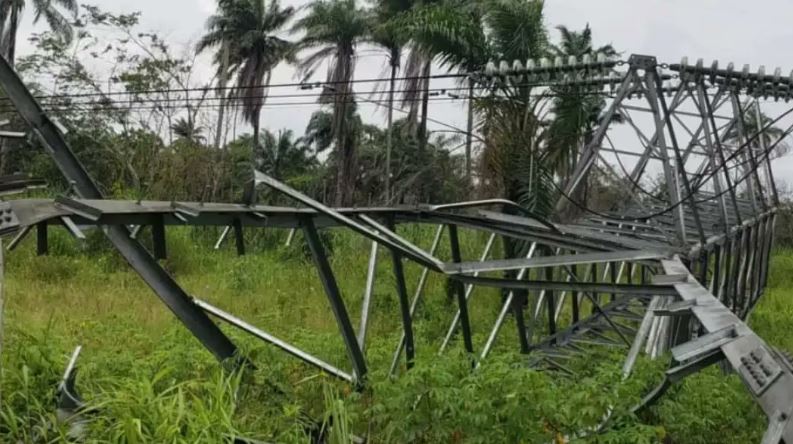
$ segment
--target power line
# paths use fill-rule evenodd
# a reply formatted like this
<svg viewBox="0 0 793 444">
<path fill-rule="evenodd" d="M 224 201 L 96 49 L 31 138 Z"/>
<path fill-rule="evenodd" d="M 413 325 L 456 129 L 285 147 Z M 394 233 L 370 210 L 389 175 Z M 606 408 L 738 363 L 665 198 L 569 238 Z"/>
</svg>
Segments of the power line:
<svg viewBox="0 0 793 444">
<path fill-rule="evenodd" d="M 125 108 L 116 108 L 111 106 L 92 103 L 81 104 L 82 105 L 90 105 L 85 108 L 81 108 L 71 105 L 64 107 L 60 107 L 56 105 L 51 105 L 43 107 L 44 111 L 95 112 L 100 111 L 125 113 L 126 112 L 151 110 L 162 111 L 183 110 L 184 107 L 172 105 L 153 105 L 133 106 Z M 261 106 L 264 108 L 292 107 L 301 106 L 316 106 L 322 104 L 315 101 L 295 101 L 291 102 L 282 102 L 266 103 Z M 355 100 L 349 100 L 343 103 L 361 105 L 368 104 L 383 105 L 387 105 L 387 101 L 383 100 L 376 100 L 369 103 L 364 102 L 362 103 Z M 452 102 L 462 100 L 458 98 L 444 97 L 436 97 L 428 99 L 431 102 Z M 219 108 L 223 105 L 217 104 L 200 104 L 195 106 L 191 109 L 206 109 Z M 11 111 L 13 108 L 7 109 L 0 109 L 0 111 Z M 418 102 L 422 99 L 415 99 L 411 102 Z"/>
<path fill-rule="evenodd" d="M 64 106 L 93 104 L 98 105 L 113 105 L 145 103 L 175 103 L 198 102 L 228 100 L 233 104 L 242 100 L 251 99 L 294 98 L 310 98 L 335 97 L 347 95 L 375 95 L 381 91 L 375 90 L 356 92 L 357 91 L 342 92 L 337 91 L 302 94 L 267 94 L 243 96 L 229 98 L 221 97 L 179 97 L 157 98 L 137 98 L 111 102 L 99 101 L 83 101 L 65 102 Z M 420 92 L 427 91 L 431 97 L 445 94 L 455 99 L 468 100 L 467 96 L 458 96 L 449 93 L 457 91 L 468 91 L 468 87 L 453 87 L 449 88 L 431 88 Z M 601 92 L 580 92 L 575 95 L 598 96 L 610 96 Z M 529 97 L 547 97 L 568 96 L 568 94 L 534 94 Z M 59 104 L 54 97 L 48 102 L 41 102 L 43 106 Z M 401 93 L 413 91 L 408 89 L 393 90 L 394 93 Z M 475 87 L 476 91 L 487 89 L 484 87 Z M 403 99 L 396 99 L 395 102 L 403 102 Z M 70 96 L 62 96 L 58 97 L 66 99 Z M 386 93 L 391 91 L 382 91 Z"/>
<path fill-rule="evenodd" d="M 145 98 L 138 97 L 109 102 L 101 101 L 93 101 L 71 102 L 80 104 L 93 103 L 101 104 L 108 103 L 116 103 L 175 102 L 214 101 L 224 100 L 235 101 L 262 98 L 295 98 L 333 96 L 352 94 L 364 94 L 373 95 L 379 93 L 403 93 L 415 91 L 441 94 L 468 91 L 469 87 L 446 87 L 444 88 L 433 88 L 416 90 L 410 89 L 379 90 L 338 92 L 321 92 L 302 94 L 265 94 L 227 97 L 207 96 L 192 96 Z M 89 94 L 73 94 L 38 96 L 36 100 L 49 100 L 49 102 L 42 102 L 43 105 L 52 104 L 57 100 L 62 99 L 99 97 L 103 99 L 108 97 L 99 93 L 91 93 Z M 560 93 L 532 94 L 531 97 L 545 97 L 568 96 L 574 95 L 579 96 L 598 96 L 611 97 L 607 92 L 577 91 L 569 93 Z M 513 84 L 514 87 L 535 87 L 544 85 L 536 83 Z M 471 88 L 476 91 L 491 90 L 487 86 L 480 85 Z M 138 92 L 117 92 L 112 95 L 138 95 Z M 161 90 L 165 93 L 171 92 L 176 93 L 184 92 L 184 89 Z M 0 98 L 0 103 L 8 102 L 8 98 Z M 308 88 L 300 89 L 315 89 L 313 84 Z M 468 97 L 459 96 L 460 99 L 467 99 Z M 324 84 L 320 86 L 333 87 Z M 401 102 L 402 98 L 394 101 Z M 139 95 L 151 95 L 141 93 Z"/>
<path fill-rule="evenodd" d="M 99 97 L 103 98 L 110 97 L 132 95 L 142 95 L 199 92 L 205 93 L 226 91 L 260 89 L 266 89 L 292 87 L 297 87 L 303 89 L 310 89 L 322 86 L 334 85 L 376 83 L 390 81 L 390 78 L 368 78 L 364 79 L 353 79 L 348 82 L 342 81 L 324 81 L 277 83 L 273 84 L 256 86 L 242 86 L 175 88 L 167 88 L 136 91 L 120 91 L 85 93 L 81 93 L 64 95 L 42 95 L 34 96 L 37 100 L 44 99 L 62 97 L 71 97 L 75 98 L 84 97 Z M 415 76 L 395 77 L 395 81 L 461 78 L 469 75 L 466 73 L 448 73 L 446 74 L 435 74 L 427 76 Z M 9 98 L 0 98 L 0 101 L 9 101 Z"/>
</svg>

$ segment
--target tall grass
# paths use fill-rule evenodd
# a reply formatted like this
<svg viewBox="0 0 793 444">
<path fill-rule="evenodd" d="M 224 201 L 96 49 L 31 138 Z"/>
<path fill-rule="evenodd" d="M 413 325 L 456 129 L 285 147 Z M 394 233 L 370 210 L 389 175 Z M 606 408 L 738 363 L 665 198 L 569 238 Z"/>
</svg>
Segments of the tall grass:
<svg viewBox="0 0 793 444">
<path fill-rule="evenodd" d="M 2 361 L 0 442 L 65 442 L 67 429 L 55 420 L 54 391 L 70 350 L 79 343 L 84 346 L 77 386 L 93 411 L 85 415 L 90 442 L 221 442 L 238 435 L 278 442 L 304 442 L 321 432 L 332 442 L 350 442 L 351 436 L 371 433 L 372 442 L 551 442 L 593 428 L 611 408 L 615 427 L 585 440 L 596 442 L 655 442 L 664 438 L 677 442 L 737 442 L 762 435 L 763 420 L 737 380 L 710 371 L 679 387 L 646 417 L 636 418 L 627 411 L 659 379 L 665 363 L 639 361 L 636 376 L 622 382 L 617 357 L 597 353 L 574 363 L 580 377 L 566 379 L 525 369 L 525 357 L 515 355 L 512 338 L 500 340 L 491 360 L 474 373 L 457 343 L 443 359 L 436 358 L 437 347 L 454 312 L 444 278 L 431 274 L 424 302 L 416 317 L 417 366 L 394 381 L 385 374 L 401 329 L 389 255 L 381 252 L 373 302 L 367 358 L 372 371 L 369 388 L 362 394 L 265 344 L 226 326 L 222 327 L 254 363 L 257 370 L 227 374 L 97 234 L 79 244 L 62 232 L 52 231 L 50 257 L 35 257 L 31 240 L 9 255 L 6 279 L 6 342 Z M 218 230 L 181 228 L 168 230 L 169 259 L 163 264 L 191 294 L 214 304 L 342 368 L 349 368 L 344 348 L 316 273 L 298 235 L 292 247 L 283 247 L 285 233 L 270 231 L 248 237 L 250 255 L 237 258 L 230 245 L 218 252 L 209 248 Z M 332 230 L 323 234 L 332 247 L 332 263 L 353 322 L 357 326 L 369 248 L 368 242 L 358 236 Z M 789 348 L 793 340 L 782 328 L 793 316 L 783 295 L 793 282 L 789 274 L 779 271 L 793 264 L 793 254 L 776 254 L 768 293 L 752 317 L 753 327 L 773 344 Z M 470 304 L 475 326 L 492 324 L 501 302 L 497 291 L 478 289 Z M 465 258 L 477 257 L 485 238 L 464 232 L 462 247 Z M 432 241 L 432 228 L 404 228 L 402 234 L 426 247 Z M 405 262 L 409 291 L 414 287 L 421 269 Z M 474 329 L 474 342 L 481 347 L 488 332 Z M 502 335 L 514 332 L 514 325 L 507 324 Z M 437 254 L 449 257 L 447 244 Z"/>
</svg>

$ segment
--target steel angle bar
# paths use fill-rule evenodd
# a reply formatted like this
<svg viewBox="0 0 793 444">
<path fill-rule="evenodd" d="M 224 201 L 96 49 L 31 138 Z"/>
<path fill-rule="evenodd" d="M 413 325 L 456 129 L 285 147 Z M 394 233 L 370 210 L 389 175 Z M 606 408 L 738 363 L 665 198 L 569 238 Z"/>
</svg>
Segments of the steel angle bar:
<svg viewBox="0 0 793 444">
<path fill-rule="evenodd" d="M 638 299 L 645 298 L 642 296 L 629 295 L 617 298 L 614 302 L 609 303 L 596 309 L 591 315 L 577 323 L 571 325 L 551 336 L 547 337 L 533 347 L 533 350 L 539 350 L 543 351 L 555 349 L 559 347 L 571 347 L 571 338 L 591 333 L 595 329 L 601 329 L 614 332 L 620 337 L 620 341 L 629 347 L 631 344 L 624 336 L 624 328 L 610 321 L 607 315 L 615 310 L 625 306 Z M 599 337 L 604 337 L 600 333 Z"/>
<path fill-rule="evenodd" d="M 442 354 L 448 346 L 457 329 L 461 315 L 461 311 L 458 309 L 446 334 L 440 348 L 438 354 Z M 480 257 L 480 262 L 486 260 L 494 243 L 497 234 L 491 234 L 486 244 Z M 474 288 L 474 284 L 468 284 L 465 288 L 465 301 L 469 300 Z M 478 275 L 478 272 L 473 275 Z"/>
<path fill-rule="evenodd" d="M 740 138 L 739 142 L 741 142 L 745 147 L 744 151 L 748 153 L 749 163 L 747 166 L 745 162 L 746 169 L 751 169 L 752 174 L 752 178 L 747 181 L 751 198 L 756 214 L 757 212 L 756 202 L 758 197 L 763 211 L 767 211 L 768 205 L 763 191 L 763 187 L 758 173 L 759 167 L 756 157 L 756 154 L 748 137 L 744 125 L 745 116 L 743 108 L 735 94 L 731 94 L 730 97 L 732 106 L 737 117 L 737 127 Z M 762 128 L 757 129 L 762 131 Z M 757 187 L 755 191 L 754 186 Z M 752 181 L 754 178 L 754 184 Z"/>
<path fill-rule="evenodd" d="M 672 133 L 672 124 L 663 94 L 658 94 L 657 83 L 657 72 L 654 68 L 646 71 L 643 81 L 648 104 L 652 107 L 659 149 L 662 159 L 664 177 L 671 204 L 676 206 L 675 213 L 677 220 L 678 229 L 677 233 L 679 242 L 685 245 L 687 241 L 687 235 L 685 223 L 685 209 L 682 205 L 677 175 L 670 164 L 669 154 L 667 149 L 665 133 L 669 131 L 674 147 L 677 143 Z M 678 161 L 681 177 L 687 177 L 683 168 Z M 675 154 L 680 154 L 678 149 Z"/>
<path fill-rule="evenodd" d="M 410 312 L 410 305 L 407 294 L 402 258 L 398 251 L 391 249 L 393 271 L 399 303 L 403 329 L 403 334 L 405 338 L 405 345 L 406 367 L 408 369 L 412 368 L 414 364 L 415 352 L 415 346 L 413 336 L 412 316 Z M 395 230 L 392 220 L 389 220 L 389 230 Z"/>
<path fill-rule="evenodd" d="M 74 222 L 69 216 L 61 216 L 61 221 L 63 224 L 74 237 L 81 240 L 85 240 L 86 238 L 85 234 L 82 231 Z"/>
<path fill-rule="evenodd" d="M 526 227 L 520 227 L 515 225 L 481 217 L 469 215 L 437 213 L 428 213 L 425 218 L 433 223 L 454 224 L 464 228 L 469 228 L 490 233 L 495 233 L 510 238 L 540 243 L 546 245 L 578 250 L 591 251 L 601 251 L 605 249 L 603 243 L 576 237 L 568 234 L 558 235 L 549 231 L 541 231 Z"/>
<path fill-rule="evenodd" d="M 370 304 L 373 291 L 376 272 L 376 268 L 378 249 L 378 244 L 373 241 L 371 245 L 370 253 L 367 270 L 367 275 L 361 310 L 360 323 L 357 339 L 360 347 L 362 351 L 365 351 L 366 337 L 368 328 L 370 309 Z"/>
<path fill-rule="evenodd" d="M 230 226 L 226 226 L 219 237 L 214 246 L 214 250 L 219 250 L 225 240 L 232 229 L 232 227 Z"/>
<path fill-rule="evenodd" d="M 94 222 L 100 219 L 102 215 L 102 211 L 85 203 L 63 196 L 58 196 L 55 200 L 55 204 L 66 209 L 75 215 Z"/>
<path fill-rule="evenodd" d="M 582 152 L 580 160 L 572 174 L 570 180 L 564 187 L 565 193 L 557 202 L 555 209 L 555 214 L 561 214 L 568 205 L 565 196 L 572 196 L 578 187 L 584 180 L 597 157 L 598 149 L 621 102 L 625 99 L 632 88 L 634 68 L 630 68 L 625 74 L 622 82 L 612 102 L 600 119 L 598 127 L 592 139 Z"/>
<path fill-rule="evenodd" d="M 588 298 L 593 307 L 593 313 L 599 313 L 627 345 L 630 346 L 631 342 L 626 338 L 618 323 L 614 322 L 602 307 L 595 296 L 600 292 L 596 291 L 589 291 L 585 290 L 580 292 Z M 576 275 L 569 269 L 569 265 L 563 266 L 569 275 L 574 277 Z M 602 291 L 604 292 L 617 293 L 612 287 L 611 291 Z M 661 295 L 660 294 L 653 292 L 648 295 Z M 618 284 L 621 285 L 634 286 L 634 284 Z M 600 285 L 595 283 L 587 285 Z M 639 294 L 640 295 L 647 295 L 649 293 Z M 638 285 L 638 287 L 643 287 L 643 285 Z M 596 275 L 593 271 L 592 276 Z M 636 295 L 636 292 L 631 294 Z"/>
<path fill-rule="evenodd" d="M 644 241 L 628 236 L 621 236 L 617 233 L 605 233 L 603 229 L 597 230 L 590 226 L 583 228 L 572 225 L 559 225 L 558 228 L 562 237 L 568 240 L 568 247 L 578 250 L 583 249 L 589 249 L 606 250 L 659 248 L 658 243 Z M 512 215 L 495 213 L 482 210 L 477 213 L 485 218 L 490 225 L 494 221 L 522 228 L 528 228 L 525 219 Z M 544 234 L 536 241 L 541 242 L 545 239 L 551 239 L 552 234 Z"/>
<path fill-rule="evenodd" d="M 710 121 L 711 127 L 713 130 L 712 134 L 714 139 L 716 152 L 719 158 L 719 166 L 723 171 L 730 199 L 733 205 L 733 211 L 740 225 L 742 219 L 734 186 L 728 170 L 726 158 L 724 155 L 724 148 L 721 137 L 719 137 L 717 126 L 714 119 L 712 106 L 709 100 L 704 101 L 706 113 Z M 703 83 L 699 81 L 698 88 L 702 89 L 705 88 Z"/>
<path fill-rule="evenodd" d="M 134 225 L 130 227 L 130 236 L 132 239 L 136 239 L 144 228 L 146 226 L 142 225 Z"/>
<path fill-rule="evenodd" d="M 365 380 L 367 373 L 365 359 L 359 345 L 345 305 L 323 246 L 311 217 L 304 217 L 301 222 L 306 240 L 311 251 L 319 277 L 324 288 L 343 340 L 345 344 L 348 356 L 352 364 L 356 380 L 359 385 Z"/>
<path fill-rule="evenodd" d="M 537 291 L 541 290 L 554 291 L 573 291 L 589 293 L 605 293 L 637 295 L 675 296 L 677 293 L 672 285 L 655 285 L 623 284 L 579 282 L 573 281 L 521 280 L 501 278 L 481 277 L 462 275 L 452 275 L 451 279 L 479 286 L 519 290 L 532 290 Z"/>
<path fill-rule="evenodd" d="M 648 108 L 641 107 L 633 105 L 622 105 L 622 107 L 629 110 L 642 112 L 649 113 L 653 113 L 652 109 Z M 675 113 L 680 115 L 692 117 L 700 117 L 700 115 L 695 113 L 691 112 L 676 110 Z M 724 115 L 714 115 L 715 118 L 719 120 L 724 120 L 728 121 L 734 118 Z M 683 90 L 677 90 L 680 91 L 685 91 Z"/>
<path fill-rule="evenodd" d="M 648 250 L 626 250 L 620 251 L 589 253 L 545 257 L 526 259 L 509 259 L 481 262 L 464 262 L 457 264 L 446 264 L 445 269 L 449 274 L 468 274 L 476 272 L 483 272 L 517 270 L 524 268 L 532 269 L 537 268 L 619 261 L 650 261 L 665 258 L 669 256 L 668 252 Z"/>
<path fill-rule="evenodd" d="M 470 201 L 436 205 L 429 206 L 428 211 L 435 211 L 466 208 L 473 208 L 498 204 L 516 211 L 538 222 L 543 226 L 559 234 L 560 233 L 555 224 L 541 216 L 510 200 L 504 199 L 485 199 L 487 200 Z"/>
<path fill-rule="evenodd" d="M 439 272 L 443 270 L 443 263 L 415 246 L 401 239 L 397 241 L 393 237 L 384 235 L 378 231 L 390 231 L 381 226 L 380 230 L 370 228 L 313 199 L 281 182 L 274 179 L 258 171 L 255 171 L 257 182 L 263 183 L 280 192 L 329 217 L 340 224 L 349 228 L 370 239 L 390 248 L 395 249 L 407 257 Z"/>
<path fill-rule="evenodd" d="M 636 360 L 644 342 L 647 337 L 657 308 L 661 298 L 656 296 L 650 302 L 639 328 L 624 362 L 622 372 L 623 380 L 629 377 L 635 364 Z"/>
<path fill-rule="evenodd" d="M 769 185 L 771 192 L 773 206 L 778 206 L 780 202 L 771 164 L 771 155 L 766 155 L 765 160 L 766 175 Z M 760 104 L 759 100 L 755 100 L 754 105 L 755 116 L 757 122 L 762 122 L 762 114 L 760 108 Z M 765 138 L 761 136 L 759 139 L 762 152 L 767 152 L 767 142 Z"/>
<path fill-rule="evenodd" d="M 537 297 L 536 303 L 533 312 L 533 317 L 532 322 L 536 323 L 540 316 L 542 310 L 543 304 L 545 301 L 546 295 L 549 291 L 546 289 L 542 289 L 539 293 Z M 562 249 L 557 248 L 551 256 L 558 256 Z"/>
<path fill-rule="evenodd" d="M 656 124 L 656 132 L 650 140 L 631 120 L 631 125 L 639 138 L 644 142 L 644 151 L 641 158 L 637 163 L 629 176 L 632 182 L 638 183 L 645 171 L 649 160 L 653 152 L 653 148 L 661 149 L 664 145 L 658 141 L 663 142 L 663 132 L 658 132 L 658 127 Z M 684 89 L 678 89 L 669 108 L 674 111 L 682 104 L 684 97 Z M 645 112 L 648 111 L 656 113 L 657 109 L 652 109 L 634 107 L 627 105 L 621 106 L 626 110 L 632 110 Z M 636 81 L 637 85 L 641 85 L 641 80 L 636 75 Z M 664 158 L 659 154 L 657 159 L 661 160 Z M 624 117 L 630 113 L 623 113 Z"/>
<path fill-rule="evenodd" d="M 194 218 L 200 216 L 201 212 L 201 209 L 188 204 L 179 202 L 173 201 L 170 206 L 176 212 L 188 217 Z M 251 213 L 255 215 L 255 212 Z"/>
<path fill-rule="evenodd" d="M 203 310 L 212 315 L 274 346 L 303 361 L 316 367 L 329 374 L 333 375 L 349 382 L 354 382 L 353 376 L 302 350 L 226 312 L 204 301 L 198 299 L 194 299 L 194 303 Z"/>
<path fill-rule="evenodd" d="M 678 362 L 684 362 L 694 358 L 699 355 L 706 353 L 718 348 L 727 343 L 733 341 L 738 336 L 734 326 L 729 326 L 706 334 L 684 343 L 676 346 L 671 349 L 673 359 Z"/>
<path fill-rule="evenodd" d="M 17 248 L 20 242 L 25 239 L 32 229 L 34 225 L 27 225 L 22 228 L 9 243 L 7 247 L 7 251 L 12 251 Z"/>
<path fill-rule="evenodd" d="M 482 361 L 486 358 L 492 349 L 493 346 L 508 313 L 513 307 L 515 295 L 513 290 L 508 293 L 497 318 L 485 344 L 480 354 L 479 359 L 476 365 L 479 366 Z M 527 259 L 531 258 L 534 254 L 537 247 L 537 242 L 531 244 L 528 252 L 526 256 Z M 515 279 L 522 279 L 528 270 L 524 268 L 519 271 Z M 525 339 L 525 332 L 522 334 Z"/>
<path fill-rule="evenodd" d="M 793 374 L 784 368 L 762 340 L 741 320 L 694 279 L 690 276 L 685 281 L 675 285 L 682 299 L 696 301 L 691 310 L 706 333 L 716 334 L 709 337 L 715 342 L 719 342 L 719 332 L 729 332 L 729 336 L 733 336 L 732 340 L 718 344 L 719 350 L 738 374 L 756 401 L 773 422 L 776 411 L 790 411 L 793 396 Z M 681 274 L 686 272 L 686 268 L 679 258 L 661 261 L 666 274 Z"/>
<path fill-rule="evenodd" d="M 613 281 L 615 284 L 621 282 L 626 266 L 632 264 L 629 262 L 621 262 L 619 269 Z M 563 291 L 560 296 L 555 313 L 555 320 L 560 317 L 567 291 Z M 569 269 L 568 267 L 562 267 L 567 273 L 566 283 L 576 279 L 576 275 L 573 269 Z M 573 304 L 577 306 L 580 304 L 582 295 L 576 295 L 577 300 Z M 629 274 L 627 284 L 632 285 L 631 277 Z M 607 264 L 607 268 L 612 268 L 612 263 Z M 578 293 L 576 290 L 571 293 Z M 604 275 L 606 274 L 606 270 L 604 270 Z M 585 276 L 584 280 L 586 280 Z"/>
<path fill-rule="evenodd" d="M 460 281 L 454 281 L 453 286 L 457 297 L 459 317 L 459 321 L 464 341 L 465 350 L 469 353 L 473 353 L 473 344 L 471 334 L 470 320 L 468 315 L 467 300 L 464 287 Z M 458 233 L 456 225 L 448 225 L 449 233 L 451 254 L 453 262 L 458 263 L 461 261 L 461 256 Z"/>
<path fill-rule="evenodd" d="M 358 217 L 364 222 L 374 228 L 375 232 L 388 238 L 402 245 L 419 257 L 429 257 L 437 261 L 434 257 L 397 234 L 394 230 L 393 223 L 389 226 L 384 225 L 375 220 L 371 217 L 365 214 L 360 214 Z M 397 248 L 396 251 L 401 251 L 403 248 Z M 390 248 L 394 251 L 394 246 Z"/>
<path fill-rule="evenodd" d="M 290 229 L 286 240 L 285 242 L 285 246 L 289 247 L 291 244 L 293 242 L 296 231 L 297 230 L 293 228 L 291 229 Z"/>
<path fill-rule="evenodd" d="M 714 172 L 718 167 L 718 162 L 710 131 L 710 123 L 707 117 L 707 112 L 704 106 L 704 102 L 708 100 L 704 90 L 699 86 L 697 90 L 699 97 L 699 101 L 698 105 L 702 116 L 702 121 L 701 126 L 704 130 L 704 134 L 707 146 L 710 153 L 710 159 Z M 715 174 L 713 178 L 714 188 L 715 192 L 720 196 L 718 200 L 725 231 L 728 229 L 729 221 L 727 213 L 726 198 L 722 192 L 722 184 L 720 175 Z"/>
<path fill-rule="evenodd" d="M 416 289 L 410 306 L 410 316 L 413 317 L 423 294 L 423 293 L 430 270 L 426 267 L 424 267 L 417 283 Z M 393 376 L 396 371 L 401 353 L 405 344 L 405 335 L 403 331 L 396 349 L 393 355 L 391 366 L 389 370 L 389 376 Z M 439 245 L 445 225 L 439 225 L 436 230 L 430 250 L 429 254 L 435 254 Z"/>
<path fill-rule="evenodd" d="M 172 311 L 187 327 L 218 359 L 223 360 L 235 357 L 238 349 L 209 318 L 159 265 L 138 242 L 130 238 L 126 227 L 118 225 L 110 225 L 103 230 L 108 238 L 127 261 Z M 49 151 L 56 164 L 64 175 L 74 185 L 74 190 L 80 197 L 90 199 L 103 199 L 101 192 L 62 136 L 61 130 L 45 113 L 5 59 L 0 58 L 0 85 L 18 112 Z"/>
<path fill-rule="evenodd" d="M 162 222 L 163 216 L 159 215 L 156 222 L 152 226 L 152 238 L 154 258 L 158 260 L 167 259 L 167 244 L 165 228 L 163 221 Z"/>
</svg>

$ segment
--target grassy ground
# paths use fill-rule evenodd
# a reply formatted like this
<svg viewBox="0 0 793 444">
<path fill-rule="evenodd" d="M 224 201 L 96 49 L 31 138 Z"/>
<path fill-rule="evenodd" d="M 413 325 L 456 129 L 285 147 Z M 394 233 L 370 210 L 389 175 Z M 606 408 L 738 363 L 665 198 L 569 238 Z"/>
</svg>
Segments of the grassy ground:
<svg viewBox="0 0 793 444">
<path fill-rule="evenodd" d="M 626 412 L 659 379 L 665 363 L 640 361 L 636 376 L 624 382 L 619 379 L 619 360 L 603 354 L 589 356 L 574 364 L 580 373 L 575 380 L 524 370 L 514 352 L 513 324 L 505 325 L 493 359 L 473 375 L 458 343 L 442 360 L 434 356 L 452 315 L 444 279 L 432 275 L 416 323 L 418 366 L 394 382 L 385 376 L 399 332 L 398 308 L 388 257 L 380 257 L 367 355 L 371 370 L 371 389 L 360 394 L 248 336 L 223 327 L 258 367 L 254 372 L 227 374 L 97 235 L 80 245 L 61 232 L 52 232 L 50 257 L 34 257 L 32 238 L 7 256 L 5 324 L 0 411 L 0 442 L 61 442 L 65 433 L 54 424 L 53 393 L 71 348 L 83 344 L 78 388 L 97 412 L 90 415 L 89 435 L 92 442 L 218 442 L 236 433 L 280 442 L 306 442 L 309 419 L 334 418 L 333 438 L 343 443 L 350 433 L 371 432 L 375 442 L 548 442 L 562 436 L 572 436 L 599 423 L 608 408 L 613 409 L 614 426 L 608 432 L 586 438 L 590 442 L 753 442 L 763 434 L 764 420 L 735 376 L 725 377 L 715 369 L 692 378 L 640 419 Z M 348 369 L 342 344 L 319 282 L 300 242 L 288 248 L 282 246 L 283 234 L 269 233 L 249 241 L 254 254 L 239 258 L 229 250 L 211 251 L 215 231 L 169 230 L 169 258 L 164 265 L 189 292 L 315 354 L 338 367 Z M 772 344 L 793 350 L 793 334 L 787 333 L 793 312 L 784 295 L 792 286 L 793 253 L 775 254 L 769 292 L 752 317 L 752 327 Z M 356 327 L 369 247 L 362 238 L 331 232 L 326 235 L 333 248 L 332 262 Z M 473 326 L 491 326 L 500 304 L 498 292 L 478 289 L 472 301 Z M 475 258 L 485 239 L 470 233 L 462 237 L 464 257 Z M 425 247 L 432 241 L 431 229 L 407 229 L 404 234 Z M 410 264 L 406 268 L 409 291 L 414 287 L 420 269 Z M 474 331 L 476 344 L 481 347 L 487 333 L 482 327 Z M 449 256 L 445 244 L 438 254 Z"/>
</svg>

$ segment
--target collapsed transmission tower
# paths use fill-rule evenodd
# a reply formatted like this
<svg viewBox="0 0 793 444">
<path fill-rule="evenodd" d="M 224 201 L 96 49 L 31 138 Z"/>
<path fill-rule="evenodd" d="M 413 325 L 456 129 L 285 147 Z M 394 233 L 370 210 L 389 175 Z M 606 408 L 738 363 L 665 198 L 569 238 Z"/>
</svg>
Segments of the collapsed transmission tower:
<svg viewBox="0 0 793 444">
<path fill-rule="evenodd" d="M 574 86 L 608 96 L 605 112 L 567 182 L 562 185 L 557 212 L 577 208 L 580 215 L 571 223 L 552 223 L 502 199 L 438 205 L 343 209 L 330 208 L 264 174 L 256 173 L 255 184 L 268 186 L 303 205 L 299 208 L 217 203 L 106 200 L 64 139 L 61 129 L 46 115 L 6 61 L 0 61 L 0 86 L 73 187 L 74 195 L 35 200 L 21 199 L 1 203 L 0 235 L 16 233 L 11 249 L 35 228 L 39 254 L 46 254 L 48 228 L 61 225 L 79 238 L 85 226 L 99 226 L 131 266 L 204 346 L 219 359 L 239 358 L 235 344 L 219 329 L 213 318 L 243 330 L 320 370 L 357 386 L 365 386 L 368 369 L 365 348 L 378 252 L 382 249 L 390 255 L 403 333 L 395 348 L 390 373 L 410 367 L 416 359 L 413 323 L 430 272 L 448 277 L 457 300 L 446 337 L 437 339 L 442 353 L 458 335 L 478 366 L 485 362 L 497 340 L 527 354 L 527 365 L 570 374 L 566 362 L 590 347 L 624 349 L 623 377 L 629 377 L 640 353 L 655 357 L 671 351 L 672 363 L 662 384 L 646 396 L 636 411 L 656 401 L 672 383 L 715 363 L 722 363 L 736 372 L 770 421 L 763 443 L 793 442 L 793 367 L 784 354 L 768 345 L 744 323 L 766 288 L 778 199 L 771 162 L 790 130 L 774 131 L 792 111 L 793 78 L 773 73 L 698 63 L 659 64 L 654 57 L 634 55 L 626 61 L 574 58 L 493 64 L 469 77 L 480 84 L 530 84 L 539 88 Z M 265 227 L 303 232 L 349 359 L 349 368 L 339 368 L 207 302 L 192 298 L 156 261 L 166 256 L 167 226 L 227 226 L 222 239 L 232 233 L 238 253 L 245 254 L 244 231 Z M 318 231 L 330 227 L 346 228 L 372 241 L 359 327 L 355 328 Z M 596 212 L 577 198 L 594 170 L 606 172 L 628 193 L 618 212 Z M 502 288 L 505 298 L 490 302 L 501 306 L 493 325 L 473 326 L 467 309 L 477 287 Z M 458 227 L 488 233 L 489 239 L 478 258 L 462 258 Z M 427 250 L 401 237 L 397 228 L 411 223 L 437 226 L 432 245 Z M 526 243 L 523 257 L 491 258 L 491 249 L 499 237 Z M 403 267 L 406 260 L 424 267 L 414 294 L 408 294 Z M 150 253 L 136 239 L 138 232 L 150 227 L 154 246 Z M 487 327 L 486 343 L 475 344 L 471 329 Z M 451 258 L 436 256 L 444 237 L 449 242 Z M 648 176 L 659 175 L 656 190 L 647 191 Z M 782 101 L 761 111 L 761 98 Z M 508 317 L 514 318 L 514 331 L 501 331 Z M 771 109 L 783 109 L 776 117 L 768 115 Z"/>
</svg>

